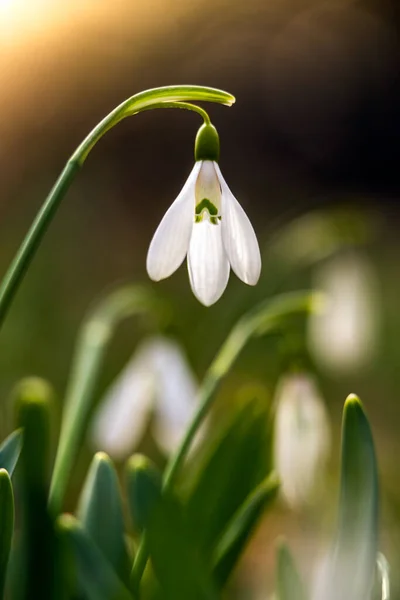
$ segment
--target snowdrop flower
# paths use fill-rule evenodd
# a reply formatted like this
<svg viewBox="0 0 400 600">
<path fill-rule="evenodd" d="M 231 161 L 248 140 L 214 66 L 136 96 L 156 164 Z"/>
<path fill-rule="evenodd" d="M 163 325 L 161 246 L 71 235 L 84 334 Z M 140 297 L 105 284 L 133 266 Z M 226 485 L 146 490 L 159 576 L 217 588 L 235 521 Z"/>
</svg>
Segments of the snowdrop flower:
<svg viewBox="0 0 400 600">
<path fill-rule="evenodd" d="M 92 432 L 92 439 L 96 448 L 105 451 L 118 460 L 126 458 L 139 443 L 152 415 L 154 419 L 152 426 L 155 439 L 167 455 L 176 449 L 192 417 L 196 406 L 195 401 L 198 387 L 194 376 L 178 344 L 166 338 L 155 337 L 147 340 L 140 345 L 128 364 L 106 393 L 94 417 Z"/>
<path fill-rule="evenodd" d="M 317 491 L 317 483 L 326 465 L 330 448 L 330 430 L 328 418 L 324 403 L 313 379 L 305 374 L 294 374 L 286 376 L 279 382 L 275 398 L 276 407 L 274 437 L 274 456 L 275 466 L 281 481 L 281 492 L 288 505 L 292 508 L 299 508 L 309 503 L 312 498 L 313 493 Z"/>
<path fill-rule="evenodd" d="M 197 134 L 195 148 L 195 165 L 181 192 L 165 214 L 152 239 L 147 256 L 147 269 L 150 279 L 157 281 L 168 277 L 177 270 L 187 256 L 188 273 L 193 292 L 199 301 L 208 307 L 219 299 L 227 286 L 231 266 L 237 276 L 246 284 L 255 285 L 259 278 L 261 267 L 260 251 L 254 230 L 246 214 L 228 187 L 223 177 L 218 164 L 219 152 L 219 140 L 217 132 L 213 125 L 205 123 Z"/>
<path fill-rule="evenodd" d="M 374 274 L 370 265 L 364 257 L 357 253 L 347 252 L 333 257 L 317 271 L 315 279 L 315 287 L 326 294 L 327 301 L 324 310 L 311 314 L 309 322 L 309 337 L 310 349 L 316 360 L 329 370 L 339 372 L 354 370 L 363 366 L 370 361 L 376 347 L 378 331 L 377 288 Z"/>
</svg>

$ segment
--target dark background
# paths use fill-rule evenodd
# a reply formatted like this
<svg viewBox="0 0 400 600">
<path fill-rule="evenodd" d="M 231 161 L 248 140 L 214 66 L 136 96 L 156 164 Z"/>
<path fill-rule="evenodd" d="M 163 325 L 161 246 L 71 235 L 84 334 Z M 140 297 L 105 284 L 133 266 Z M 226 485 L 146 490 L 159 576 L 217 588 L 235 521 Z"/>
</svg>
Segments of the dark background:
<svg viewBox="0 0 400 600">
<path fill-rule="evenodd" d="M 371 215 L 377 230 L 366 250 L 376 269 L 380 287 L 382 326 L 379 351 L 372 366 L 342 377 L 318 373 L 337 433 L 342 402 L 349 392 L 358 392 L 366 404 L 376 436 L 382 475 L 385 542 L 390 553 L 400 552 L 398 530 L 400 487 L 398 482 L 400 362 L 399 267 L 399 193 L 398 158 L 400 85 L 399 4 L 394 1 L 329 1 L 273 0 L 164 2 L 160 0 L 127 1 L 0 0 L 0 265 L 4 271 L 29 224 L 70 154 L 93 126 L 116 105 L 138 91 L 160 85 L 194 83 L 224 88 L 238 98 L 233 108 L 209 106 L 209 112 L 221 135 L 221 167 L 228 183 L 250 216 L 265 252 L 277 227 L 316 208 L 350 206 Z M 199 124 L 198 116 L 180 111 L 152 111 L 122 122 L 94 149 L 64 202 L 19 293 L 0 338 L 0 392 L 3 397 L 3 434 L 10 432 L 8 394 L 20 377 L 33 374 L 47 377 L 55 384 L 61 406 L 77 329 L 88 306 L 107 286 L 121 280 L 146 281 L 145 258 L 152 233 L 189 173 L 193 160 L 193 140 Z M 265 286 L 252 291 L 232 278 L 222 301 L 208 310 L 200 306 L 190 292 L 185 268 L 154 288 L 171 303 L 174 318 L 169 331 L 180 338 L 198 375 L 202 375 L 238 314 L 264 295 Z M 127 324 L 114 344 L 100 382 L 99 392 L 119 369 L 137 342 L 140 331 L 135 324 Z M 272 528 L 298 540 L 299 548 L 315 535 L 315 523 L 306 527 L 301 517 L 288 516 L 284 524 L 278 515 Z M 265 358 L 259 354 L 247 376 L 269 385 L 267 363 L 274 351 L 267 347 Z M 310 279 L 299 275 L 287 287 L 303 287 Z M 262 560 L 251 558 L 248 563 L 262 572 Z M 334 463 L 340 448 L 336 443 Z"/>
</svg>

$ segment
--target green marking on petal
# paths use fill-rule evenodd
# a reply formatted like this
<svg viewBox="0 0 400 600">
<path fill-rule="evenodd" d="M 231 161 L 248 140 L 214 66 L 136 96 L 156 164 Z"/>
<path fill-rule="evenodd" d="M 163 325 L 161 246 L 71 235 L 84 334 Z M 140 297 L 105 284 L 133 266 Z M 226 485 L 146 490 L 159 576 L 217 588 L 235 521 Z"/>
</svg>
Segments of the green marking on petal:
<svg viewBox="0 0 400 600">
<path fill-rule="evenodd" d="M 196 205 L 196 210 L 195 208 L 196 215 L 201 215 L 201 213 L 205 210 L 207 210 L 211 217 L 212 216 L 217 216 L 218 214 L 218 210 L 216 206 L 209 200 L 205 198 L 203 199 L 202 199 L 200 203 Z"/>
<path fill-rule="evenodd" d="M 195 223 L 199 223 L 203 221 L 204 212 L 207 212 L 209 215 L 209 222 L 217 226 L 219 219 L 220 221 L 222 216 L 218 215 L 218 210 L 216 206 L 208 199 L 204 198 L 201 202 L 196 205 L 195 212 Z"/>
</svg>

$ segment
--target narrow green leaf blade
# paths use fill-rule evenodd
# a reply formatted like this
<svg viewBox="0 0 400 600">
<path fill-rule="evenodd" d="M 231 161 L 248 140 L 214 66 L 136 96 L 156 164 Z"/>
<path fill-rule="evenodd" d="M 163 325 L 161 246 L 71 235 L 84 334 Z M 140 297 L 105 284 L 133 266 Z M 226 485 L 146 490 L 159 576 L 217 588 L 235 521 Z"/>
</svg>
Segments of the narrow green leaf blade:
<svg viewBox="0 0 400 600">
<path fill-rule="evenodd" d="M 277 551 L 277 580 L 276 578 L 277 596 L 278 600 L 306 600 L 307 598 L 306 592 L 302 581 L 290 551 L 287 545 L 284 541 L 281 541 L 278 546 Z"/>
<path fill-rule="evenodd" d="M 139 454 L 135 454 L 126 462 L 126 480 L 128 503 L 132 520 L 135 527 L 141 532 L 148 525 L 153 510 L 160 498 L 162 485 L 162 478 L 160 473 L 153 463 L 146 457 Z"/>
<path fill-rule="evenodd" d="M 57 521 L 57 530 L 60 539 L 64 546 L 71 550 L 74 557 L 75 567 L 79 584 L 85 596 L 89 600 L 132 600 L 132 596 L 128 590 L 118 577 L 116 573 L 110 564 L 77 520 L 70 515 L 61 515 Z"/>
<path fill-rule="evenodd" d="M 4 588 L 12 541 L 14 526 L 14 501 L 12 485 L 9 474 L 5 469 L 1 468 L 0 471 L 0 598 L 3 598 Z"/>
<path fill-rule="evenodd" d="M 279 486 L 279 482 L 277 476 L 273 473 L 252 492 L 235 514 L 222 536 L 216 548 L 214 555 L 214 576 L 220 587 L 225 584 L 237 563 L 247 543 L 264 512 L 272 503 L 276 497 Z"/>
<path fill-rule="evenodd" d="M 80 499 L 77 513 L 83 527 L 113 567 L 123 582 L 129 583 L 130 565 L 125 538 L 125 532 L 122 505 L 117 475 L 113 463 L 105 453 L 99 452 L 94 456 Z"/>
<path fill-rule="evenodd" d="M 378 479 L 376 458 L 371 430 L 360 400 L 354 395 L 350 395 L 345 402 L 343 417 L 342 442 L 341 487 L 339 509 L 339 523 L 337 537 L 331 564 L 331 584 L 326 586 L 325 598 L 339 597 L 343 600 L 365 600 L 371 592 L 373 582 L 377 552 L 378 526 Z"/>
<path fill-rule="evenodd" d="M 50 438 L 50 424 L 51 406 L 53 391 L 46 381 L 36 378 L 30 378 L 22 381 L 16 388 L 15 397 L 18 409 L 18 424 L 23 430 L 23 444 L 21 454 L 21 467 L 20 471 L 22 498 L 22 553 L 21 586 L 23 598 L 41 598 L 42 600 L 60 597 L 56 575 L 57 569 L 57 551 L 52 519 L 47 510 L 48 474 Z"/>
<path fill-rule="evenodd" d="M 22 446 L 22 429 L 17 429 L 6 438 L 0 447 L 0 468 L 4 468 L 8 472 L 11 477 L 19 458 Z"/>
<path fill-rule="evenodd" d="M 256 486 L 267 476 L 269 471 L 268 456 L 269 434 L 267 424 L 267 409 L 257 401 L 252 402 L 237 410 L 227 427 L 223 429 L 213 444 L 208 443 L 204 455 L 197 466 L 188 465 L 183 493 L 188 529 L 204 555 L 209 560 L 217 542 L 236 512 Z"/>
<path fill-rule="evenodd" d="M 166 600 L 217 600 L 218 597 L 207 568 L 194 541 L 185 527 L 182 507 L 178 501 L 170 496 L 164 496 L 160 500 L 152 513 L 149 525 L 146 531 L 148 547 L 155 573 L 162 590 L 162 598 Z"/>
</svg>

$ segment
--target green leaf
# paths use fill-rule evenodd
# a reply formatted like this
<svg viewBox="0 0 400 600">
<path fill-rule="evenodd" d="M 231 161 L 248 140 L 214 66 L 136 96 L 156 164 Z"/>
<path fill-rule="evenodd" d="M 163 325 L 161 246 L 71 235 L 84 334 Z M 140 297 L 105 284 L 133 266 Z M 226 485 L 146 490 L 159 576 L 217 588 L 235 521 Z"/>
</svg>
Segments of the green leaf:
<svg viewBox="0 0 400 600">
<path fill-rule="evenodd" d="M 293 558 L 288 547 L 285 542 L 281 541 L 278 546 L 277 551 L 277 580 L 276 578 L 277 596 L 277 600 L 306 600 L 307 598 L 303 583 L 297 569 Z"/>
<path fill-rule="evenodd" d="M 74 557 L 74 563 L 79 584 L 87 600 L 132 600 L 131 594 L 119 578 L 111 565 L 103 555 L 97 546 L 92 540 L 78 521 L 72 515 L 61 515 L 57 521 L 57 530 L 60 539 L 64 546 L 71 551 Z"/>
<path fill-rule="evenodd" d="M 9 474 L 5 469 L 1 468 L 0 471 L 0 553 L 0 598 L 3 598 L 5 582 L 11 547 L 14 527 L 14 501 L 12 485 Z"/>
<path fill-rule="evenodd" d="M 53 513 L 58 514 L 61 509 L 73 463 L 83 438 L 88 421 L 88 415 L 94 401 L 97 383 L 101 370 L 108 345 L 119 324 L 128 317 L 155 314 L 160 311 L 160 304 L 152 293 L 144 287 L 132 285 L 124 285 L 114 290 L 97 303 L 84 321 L 78 339 L 71 374 L 66 394 L 59 441 L 51 484 L 49 502 Z"/>
<path fill-rule="evenodd" d="M 126 468 L 126 479 L 128 503 L 132 520 L 135 528 L 142 533 L 139 547 L 136 554 L 132 569 L 131 578 L 131 589 L 139 595 L 139 591 L 141 578 L 147 563 L 148 549 L 146 531 L 157 503 L 160 501 L 162 485 L 162 478 L 160 473 L 153 463 L 143 455 L 135 454 L 127 461 Z M 150 577 L 150 581 L 155 578 Z"/>
<path fill-rule="evenodd" d="M 160 473 L 153 463 L 146 457 L 142 455 L 136 454 L 131 457 L 127 462 L 126 467 L 126 479 L 128 503 L 133 523 L 136 528 L 141 532 L 148 524 L 153 510 L 161 495 L 162 479 Z"/>
<path fill-rule="evenodd" d="M 15 393 L 18 410 L 18 424 L 23 430 L 23 444 L 21 454 L 21 465 L 20 474 L 21 480 L 23 523 L 22 565 L 21 574 L 22 581 L 21 585 L 23 598 L 41 598 L 42 600 L 59 597 L 56 574 L 57 564 L 57 551 L 52 520 L 47 510 L 48 474 L 50 438 L 50 408 L 53 392 L 47 381 L 35 378 L 24 379 L 17 387 Z"/>
<path fill-rule="evenodd" d="M 12 476 L 20 454 L 22 446 L 22 430 L 18 429 L 8 436 L 0 446 L 0 468 L 4 468 L 8 472 L 10 476 Z"/>
<path fill-rule="evenodd" d="M 123 514 L 117 474 L 110 458 L 104 452 L 100 452 L 95 455 L 83 488 L 78 507 L 78 517 L 83 527 L 105 556 L 123 581 L 129 583 L 130 565 L 125 539 Z"/>
<path fill-rule="evenodd" d="M 185 526 L 182 507 L 178 501 L 170 496 L 163 496 L 160 500 L 152 513 L 149 525 L 146 531 L 147 542 L 154 570 L 162 590 L 162 597 L 166 600 L 217 600 L 218 596 L 213 585 L 210 574 L 195 542 Z"/>
<path fill-rule="evenodd" d="M 266 408 L 256 401 L 251 401 L 237 411 L 226 428 L 222 429 L 213 445 L 208 440 L 204 457 L 197 466 L 189 464 L 184 478 L 186 490 L 183 490 L 187 527 L 205 557 L 210 561 L 216 544 L 236 512 L 254 489 L 267 475 L 270 469 L 267 458 L 269 439 Z"/>
<path fill-rule="evenodd" d="M 259 522 L 264 512 L 272 503 L 276 497 L 279 486 L 279 482 L 277 476 L 273 473 L 254 490 L 237 511 L 219 541 L 214 554 L 214 576 L 219 585 L 223 586 L 231 574 L 255 528 Z"/>
<path fill-rule="evenodd" d="M 344 600 L 366 600 L 372 589 L 377 552 L 378 524 L 378 508 L 379 498 L 377 466 L 373 440 L 369 423 L 359 399 L 354 395 L 350 395 L 345 402 L 343 415 L 342 438 L 341 487 L 339 507 L 339 521 L 336 542 L 331 562 L 330 571 L 331 592 L 327 593 L 328 598 L 340 598 Z"/>
</svg>

